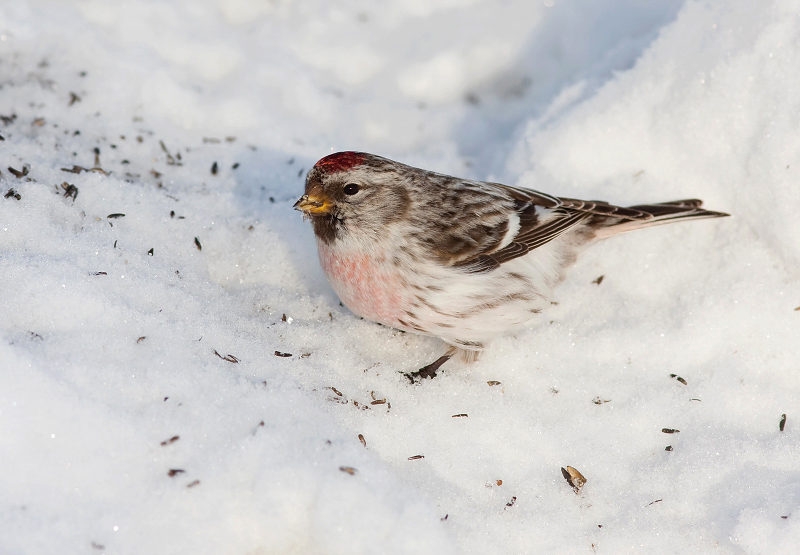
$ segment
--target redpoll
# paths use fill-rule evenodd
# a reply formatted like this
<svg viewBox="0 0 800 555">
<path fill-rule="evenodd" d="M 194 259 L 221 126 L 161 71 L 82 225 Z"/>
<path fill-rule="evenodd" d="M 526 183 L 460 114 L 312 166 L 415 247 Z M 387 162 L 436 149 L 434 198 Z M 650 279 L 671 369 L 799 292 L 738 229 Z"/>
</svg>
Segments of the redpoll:
<svg viewBox="0 0 800 555">
<path fill-rule="evenodd" d="M 451 346 L 446 355 L 407 377 L 434 377 L 438 368 L 454 354 L 466 362 L 475 361 L 486 343 L 495 336 L 524 325 L 550 305 L 551 292 L 581 250 L 596 240 L 629 231 L 680 220 L 723 217 L 728 214 L 701 209 L 701 200 L 685 200 L 620 208 L 601 201 L 582 201 L 499 184 L 461 179 L 416 168 L 371 154 L 342 151 L 322 158 L 307 175 L 304 195 L 293 205 L 312 220 L 321 265 L 339 299 L 355 314 L 400 330 L 438 337 Z"/>
</svg>

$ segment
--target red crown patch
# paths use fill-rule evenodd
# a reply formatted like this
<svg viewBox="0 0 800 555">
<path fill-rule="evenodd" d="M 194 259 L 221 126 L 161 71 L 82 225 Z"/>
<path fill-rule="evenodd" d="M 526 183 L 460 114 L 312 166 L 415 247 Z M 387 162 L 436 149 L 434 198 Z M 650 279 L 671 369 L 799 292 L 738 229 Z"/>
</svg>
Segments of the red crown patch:
<svg viewBox="0 0 800 555">
<path fill-rule="evenodd" d="M 322 169 L 327 173 L 335 173 L 348 170 L 363 163 L 365 156 L 361 153 L 348 151 L 331 154 L 322 158 L 313 167 Z"/>
</svg>

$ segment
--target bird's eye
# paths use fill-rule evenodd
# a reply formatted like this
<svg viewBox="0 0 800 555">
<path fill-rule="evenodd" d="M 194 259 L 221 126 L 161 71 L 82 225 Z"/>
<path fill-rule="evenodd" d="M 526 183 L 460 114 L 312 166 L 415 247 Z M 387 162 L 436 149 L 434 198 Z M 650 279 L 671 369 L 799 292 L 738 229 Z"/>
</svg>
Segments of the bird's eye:
<svg viewBox="0 0 800 555">
<path fill-rule="evenodd" d="M 354 183 L 350 183 L 344 186 L 344 193 L 348 195 L 352 195 L 356 194 L 359 190 L 359 186 Z"/>
</svg>

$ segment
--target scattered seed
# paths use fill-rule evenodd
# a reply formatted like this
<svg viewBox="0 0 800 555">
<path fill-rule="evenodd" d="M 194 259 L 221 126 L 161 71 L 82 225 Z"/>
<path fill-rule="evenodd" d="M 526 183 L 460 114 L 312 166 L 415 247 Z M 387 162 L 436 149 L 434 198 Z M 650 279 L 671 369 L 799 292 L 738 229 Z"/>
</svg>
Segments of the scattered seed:
<svg viewBox="0 0 800 555">
<path fill-rule="evenodd" d="M 78 174 L 82 172 L 89 172 L 100 173 L 104 175 L 109 175 L 109 172 L 106 171 L 99 167 L 88 168 L 88 169 L 74 164 L 72 168 L 61 168 L 61 171 Z M 128 161 L 123 161 L 124 164 Z"/>
<path fill-rule="evenodd" d="M 232 168 L 233 170 L 237 169 L 240 165 L 238 162 L 232 165 Z"/>
<path fill-rule="evenodd" d="M 610 402 L 612 400 L 606 400 L 599 398 L 601 397 L 596 397 L 592 402 L 597 405 L 599 405 Z"/>
<path fill-rule="evenodd" d="M 216 175 L 218 171 L 218 164 L 216 161 L 212 163 L 211 169 L 211 173 L 212 175 Z"/>
<path fill-rule="evenodd" d="M 679 382 L 685 385 L 688 385 L 685 379 L 675 374 L 670 374 L 670 377 L 675 379 Z"/>
<path fill-rule="evenodd" d="M 69 106 L 71 106 L 77 102 L 81 101 L 81 98 L 76 94 L 74 92 L 70 92 L 70 97 Z"/>
<path fill-rule="evenodd" d="M 350 475 L 354 475 L 357 471 L 355 468 L 351 467 L 346 467 L 342 466 L 344 467 L 339 467 L 339 470 L 346 473 Z"/>
<path fill-rule="evenodd" d="M 502 383 L 498 381 L 490 380 L 492 381 L 487 381 L 487 384 L 490 386 L 494 386 L 499 385 Z"/>
<path fill-rule="evenodd" d="M 21 178 L 27 175 L 31 167 L 27 164 L 25 164 L 22 171 L 21 171 L 9 166 L 7 169 L 11 173 L 17 178 Z"/>
<path fill-rule="evenodd" d="M 795 308 L 794 311 L 800 311 L 800 306 L 799 306 Z"/>
<path fill-rule="evenodd" d="M 44 126 L 46 122 L 44 118 L 37 118 L 33 120 L 32 125 L 39 127 L 40 127 Z"/>
<path fill-rule="evenodd" d="M 375 400 L 370 403 L 372 405 L 377 405 L 384 404 L 386 403 L 386 399 L 378 399 L 380 400 Z"/>
<path fill-rule="evenodd" d="M 287 317 L 285 313 L 284 313 L 281 318 L 282 323 L 283 322 L 287 322 Z"/>
<path fill-rule="evenodd" d="M 671 446 L 666 446 L 665 449 L 665 451 L 673 451 L 673 447 Z"/>
<path fill-rule="evenodd" d="M 74 202 L 78 195 L 79 189 L 74 185 L 66 182 L 62 182 L 61 186 L 64 191 L 63 196 L 66 198 L 72 197 Z"/>
<path fill-rule="evenodd" d="M 600 285 L 602 282 L 604 278 L 604 274 L 600 276 L 591 282 L 597 285 Z"/>
<path fill-rule="evenodd" d="M 180 165 L 170 153 L 162 140 L 160 140 L 159 143 L 163 151 L 167 156 L 167 165 Z M 140 137 L 136 138 L 141 142 Z M 180 159 L 180 155 L 178 155 L 178 159 Z"/>
<path fill-rule="evenodd" d="M 781 516 L 782 519 L 787 519 L 789 518 L 788 514 L 787 516 Z"/>
<path fill-rule="evenodd" d="M 452 418 L 459 418 L 468 417 L 468 414 L 464 413 L 460 413 L 462 414 L 458 414 L 452 415 Z"/>
<path fill-rule="evenodd" d="M 202 249 L 201 243 L 197 237 L 195 237 L 194 240 L 197 249 L 201 251 Z"/>
<path fill-rule="evenodd" d="M 107 275 L 107 272 L 102 271 L 100 272 L 96 272 L 91 275 L 94 275 L 98 276 L 101 275 Z"/>
<path fill-rule="evenodd" d="M 238 363 L 239 359 L 233 355 L 228 354 L 227 356 L 222 356 L 218 351 L 214 350 L 214 354 L 220 358 L 226 361 L 233 363 Z"/>
<path fill-rule="evenodd" d="M 677 429 L 663 428 L 661 429 L 662 433 L 669 434 L 679 433 L 681 431 Z"/>
<path fill-rule="evenodd" d="M 119 240 L 115 240 L 113 247 L 114 248 L 118 247 L 117 246 L 117 241 Z"/>
<path fill-rule="evenodd" d="M 511 507 L 515 504 L 517 498 L 514 495 L 508 503 L 506 503 L 506 508 Z M 504 509 L 505 511 L 505 507 Z"/>
<path fill-rule="evenodd" d="M 358 434 L 358 438 L 364 447 L 366 448 L 367 445 L 364 437 L 362 434 Z"/>
<path fill-rule="evenodd" d="M 112 213 L 114 214 L 110 214 L 106 217 L 109 219 L 117 219 L 122 217 L 126 217 L 124 213 Z"/>
<path fill-rule="evenodd" d="M 200 484 L 200 481 L 198 480 L 194 480 L 194 481 L 186 485 L 187 488 L 191 488 L 196 486 Z"/>
<path fill-rule="evenodd" d="M 170 469 L 168 472 L 168 476 L 171 477 L 173 477 L 179 474 L 184 473 L 185 473 L 185 470 L 181 469 Z"/>
<path fill-rule="evenodd" d="M 276 350 L 274 353 L 275 356 L 287 358 L 293 356 L 291 353 L 287 353 L 281 352 Z"/>
<path fill-rule="evenodd" d="M 424 458 L 424 455 L 413 455 L 415 456 L 408 457 L 408 461 L 422 459 Z"/>
<path fill-rule="evenodd" d="M 171 211 L 170 212 L 170 217 L 173 218 L 175 217 L 175 211 L 173 210 Z"/>
<path fill-rule="evenodd" d="M 576 494 L 578 493 L 587 480 L 580 472 L 571 466 L 567 466 L 566 468 L 562 467 L 561 470 L 563 476 L 569 485 L 572 487 Z"/>
<path fill-rule="evenodd" d="M 105 546 L 101 544 L 98 544 L 93 541 L 91 543 L 92 548 L 99 550 L 104 550 L 105 548 Z"/>
<path fill-rule="evenodd" d="M 786 421 L 786 414 L 782 414 L 782 416 L 779 425 L 779 429 L 782 433 L 783 432 L 785 427 Z"/>
<path fill-rule="evenodd" d="M 5 193 L 4 198 L 14 198 L 17 200 L 21 200 L 21 196 L 15 189 L 11 188 Z"/>
<path fill-rule="evenodd" d="M 180 437 L 176 435 L 177 436 L 173 436 L 170 438 L 161 442 L 160 445 L 162 446 L 166 446 L 171 444 L 179 440 L 181 438 Z"/>
<path fill-rule="evenodd" d="M 137 344 L 140 343 L 146 339 L 146 336 L 142 336 L 137 339 Z"/>
<path fill-rule="evenodd" d="M 696 401 L 701 402 L 701 399 L 696 398 L 692 398 L 688 400 L 692 401 Z"/>
<path fill-rule="evenodd" d="M 336 395 L 341 397 L 343 394 L 334 387 L 333 388 L 332 386 L 328 388 L 333 391 Z"/>
</svg>

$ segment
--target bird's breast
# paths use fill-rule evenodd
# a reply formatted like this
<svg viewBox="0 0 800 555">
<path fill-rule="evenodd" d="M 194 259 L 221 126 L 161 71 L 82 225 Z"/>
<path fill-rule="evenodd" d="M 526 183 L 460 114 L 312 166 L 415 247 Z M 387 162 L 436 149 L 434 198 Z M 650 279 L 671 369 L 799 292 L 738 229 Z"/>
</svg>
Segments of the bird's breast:
<svg viewBox="0 0 800 555">
<path fill-rule="evenodd" d="M 397 328 L 407 329 L 402 323 L 403 311 L 403 281 L 395 266 L 383 253 L 351 251 L 331 246 L 318 240 L 318 250 L 321 265 L 332 287 L 342 302 L 354 313 L 365 318 Z"/>
</svg>

